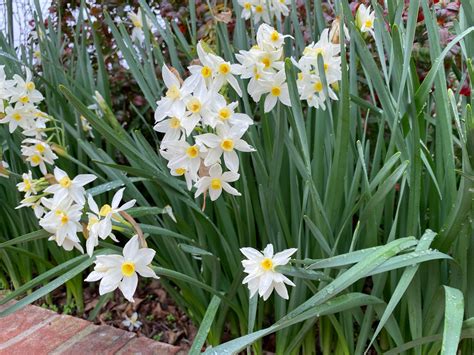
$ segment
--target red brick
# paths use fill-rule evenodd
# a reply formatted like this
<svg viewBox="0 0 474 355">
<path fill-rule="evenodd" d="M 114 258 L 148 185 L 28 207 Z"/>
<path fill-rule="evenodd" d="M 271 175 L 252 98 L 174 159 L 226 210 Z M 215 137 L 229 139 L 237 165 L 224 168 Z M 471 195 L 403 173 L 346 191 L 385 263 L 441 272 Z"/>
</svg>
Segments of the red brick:
<svg viewBox="0 0 474 355">
<path fill-rule="evenodd" d="M 128 332 L 108 326 L 94 326 L 94 331 L 83 337 L 66 349 L 62 349 L 59 353 L 64 355 L 68 354 L 72 355 L 81 354 L 99 354 L 103 355 L 110 354 L 114 354 L 128 343 L 131 339 L 135 337 L 135 333 Z"/>
<path fill-rule="evenodd" d="M 181 348 L 175 346 L 155 341 L 145 337 L 139 337 L 132 340 L 121 349 L 116 355 L 128 355 L 132 354 L 137 355 L 151 355 L 155 354 L 164 355 L 177 355 Z"/>
<path fill-rule="evenodd" d="M 7 347 L 17 339 L 20 340 L 26 335 L 26 336 L 47 324 L 59 316 L 53 312 L 36 306 L 28 306 L 8 316 L 1 318 L 0 323 L 0 353 Z"/>
<path fill-rule="evenodd" d="M 37 355 L 48 354 L 62 344 L 85 328 L 91 324 L 85 320 L 65 315 L 60 315 L 51 322 L 42 327 L 32 334 L 21 341 L 16 343 L 5 350 L 10 351 L 10 354 L 24 354 L 31 353 Z"/>
</svg>

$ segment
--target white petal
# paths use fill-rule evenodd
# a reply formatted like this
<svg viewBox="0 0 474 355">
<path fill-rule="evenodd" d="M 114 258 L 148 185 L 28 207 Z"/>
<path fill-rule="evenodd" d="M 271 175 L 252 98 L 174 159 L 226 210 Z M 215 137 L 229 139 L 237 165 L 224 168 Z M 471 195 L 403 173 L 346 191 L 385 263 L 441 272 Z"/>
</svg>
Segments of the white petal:
<svg viewBox="0 0 474 355">
<path fill-rule="evenodd" d="M 138 237 L 139 236 L 135 235 L 127 242 L 123 250 L 123 255 L 125 260 L 130 261 L 134 261 L 139 250 L 139 244 Z"/>
<path fill-rule="evenodd" d="M 134 294 L 136 290 L 138 283 L 138 277 L 136 273 L 133 273 L 133 275 L 129 277 L 124 277 L 119 286 L 119 287 L 123 294 L 125 298 L 131 302 L 134 302 L 133 297 Z"/>
</svg>

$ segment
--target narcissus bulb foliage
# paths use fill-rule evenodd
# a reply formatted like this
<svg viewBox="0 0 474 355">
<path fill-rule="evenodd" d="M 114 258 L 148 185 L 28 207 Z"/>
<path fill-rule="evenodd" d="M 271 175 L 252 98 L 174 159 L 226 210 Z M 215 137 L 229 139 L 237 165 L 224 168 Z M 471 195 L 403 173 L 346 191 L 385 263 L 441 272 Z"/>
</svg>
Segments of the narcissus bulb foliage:
<svg viewBox="0 0 474 355">
<path fill-rule="evenodd" d="M 290 257 L 298 250 L 294 248 L 287 249 L 278 253 L 274 254 L 274 249 L 272 244 L 268 244 L 263 251 L 263 253 L 253 248 L 248 247 L 239 249 L 247 259 L 242 261 L 244 272 L 248 274 L 243 280 L 243 284 L 247 284 L 250 291 L 250 297 L 252 297 L 257 293 L 266 301 L 274 290 L 280 296 L 285 299 L 289 298 L 287 289 L 285 285 L 295 286 L 295 284 L 284 275 L 276 271 L 276 267 L 288 264 Z"/>
<path fill-rule="evenodd" d="M 140 248 L 138 236 L 136 234 L 127 242 L 123 250 L 123 255 L 100 255 L 96 258 L 94 270 L 88 276 L 84 281 L 91 282 L 100 281 L 99 290 L 100 296 L 119 288 L 126 299 L 131 302 L 134 302 L 133 296 L 136 290 L 138 282 L 138 275 L 158 279 L 158 277 L 150 266 L 155 254 L 155 250 L 148 248 Z"/>
</svg>

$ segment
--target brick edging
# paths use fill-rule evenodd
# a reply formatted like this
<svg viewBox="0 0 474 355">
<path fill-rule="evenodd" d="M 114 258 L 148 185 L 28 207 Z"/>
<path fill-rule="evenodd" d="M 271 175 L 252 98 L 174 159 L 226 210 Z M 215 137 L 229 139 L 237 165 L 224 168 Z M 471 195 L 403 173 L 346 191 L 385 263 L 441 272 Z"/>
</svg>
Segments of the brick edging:
<svg viewBox="0 0 474 355">
<path fill-rule="evenodd" d="M 105 325 L 97 325 L 82 319 L 66 315 L 60 315 L 54 312 L 37 306 L 30 305 L 10 315 L 0 319 L 0 355 L 17 355 L 32 354 L 36 355 L 47 354 L 79 354 L 143 354 L 178 355 L 183 353 L 179 347 L 155 341 L 145 337 L 137 337 L 136 333 L 131 332 Z M 0 311 L 13 303 L 0 306 Z"/>
</svg>

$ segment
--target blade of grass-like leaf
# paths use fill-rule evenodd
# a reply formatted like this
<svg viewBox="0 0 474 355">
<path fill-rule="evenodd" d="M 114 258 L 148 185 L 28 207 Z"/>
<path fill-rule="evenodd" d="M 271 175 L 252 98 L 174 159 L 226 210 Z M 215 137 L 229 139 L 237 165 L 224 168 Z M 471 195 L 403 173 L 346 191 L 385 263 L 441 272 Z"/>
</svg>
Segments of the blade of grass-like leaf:
<svg viewBox="0 0 474 355">
<path fill-rule="evenodd" d="M 444 286 L 445 294 L 445 318 L 443 336 L 443 341 L 441 351 L 441 355 L 456 355 L 460 338 L 464 312 L 464 298 L 461 291 L 452 287 Z"/>
<path fill-rule="evenodd" d="M 418 264 L 405 270 L 402 275 L 394 291 L 392 292 L 390 300 L 382 316 L 379 321 L 379 323 L 365 352 L 366 353 L 382 329 L 403 295 L 410 284 L 415 274 L 418 270 L 420 264 Z M 415 250 L 416 251 L 420 252 L 428 249 L 436 234 L 429 230 L 421 237 L 420 241 Z"/>
<path fill-rule="evenodd" d="M 201 323 L 198 331 L 192 345 L 191 349 L 189 350 L 189 354 L 192 355 L 201 354 L 201 350 L 204 344 L 218 310 L 222 299 L 217 296 L 213 296 L 206 311 L 205 315 Z"/>
<path fill-rule="evenodd" d="M 216 347 L 207 349 L 204 353 L 208 355 L 235 354 L 242 350 L 246 347 L 264 336 L 297 323 L 301 322 L 307 319 L 340 312 L 357 307 L 370 304 L 377 304 L 381 302 L 380 300 L 374 297 L 359 293 L 350 293 L 348 294 L 339 296 L 322 304 L 311 307 L 304 312 L 297 316 L 289 318 L 286 317 L 272 326 L 220 345 Z"/>
<path fill-rule="evenodd" d="M 39 231 L 32 232 L 22 236 L 17 237 L 13 239 L 0 243 L 0 249 L 21 243 L 30 242 L 36 240 L 43 239 L 49 237 L 51 234 L 44 230 L 37 230 Z"/>
</svg>

